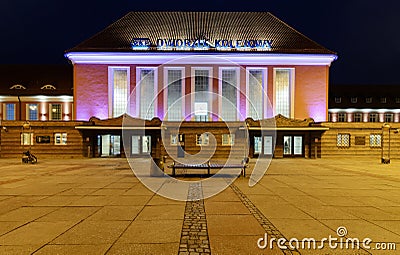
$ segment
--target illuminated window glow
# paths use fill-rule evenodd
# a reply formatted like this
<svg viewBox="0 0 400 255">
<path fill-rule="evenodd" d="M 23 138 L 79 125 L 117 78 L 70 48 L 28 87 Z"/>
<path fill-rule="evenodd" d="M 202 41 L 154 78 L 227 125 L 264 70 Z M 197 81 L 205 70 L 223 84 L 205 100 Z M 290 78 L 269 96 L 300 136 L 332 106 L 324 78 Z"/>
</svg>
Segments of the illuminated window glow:
<svg viewBox="0 0 400 255">
<path fill-rule="evenodd" d="M 339 133 L 338 135 L 337 133 L 337 146 L 340 147 L 350 147 L 350 134 L 343 133 Z"/>
<path fill-rule="evenodd" d="M 248 101 L 247 112 L 247 116 L 255 120 L 262 119 L 263 117 L 263 93 L 264 73 L 264 69 L 248 69 L 247 91 Z"/>
<path fill-rule="evenodd" d="M 114 67 L 109 69 L 110 91 L 113 93 L 110 96 L 111 101 L 109 106 L 112 107 L 111 112 L 111 117 L 116 117 L 120 116 L 125 113 L 128 101 L 129 86 L 129 82 L 128 76 L 129 72 L 128 68 L 122 67 Z"/>
<path fill-rule="evenodd" d="M 238 116 L 237 111 L 238 88 L 237 90 L 238 83 L 238 71 L 235 69 L 225 69 L 225 68 L 221 70 L 221 78 L 220 76 L 221 84 L 220 92 L 222 98 L 221 102 L 220 117 L 225 121 L 236 121 Z"/>
<path fill-rule="evenodd" d="M 222 134 L 222 145 L 234 145 L 235 135 L 233 134 Z"/>
<path fill-rule="evenodd" d="M 27 107 L 27 120 L 38 120 L 38 104 L 28 104 Z"/>
<path fill-rule="evenodd" d="M 291 87 L 292 79 L 292 69 L 275 69 L 275 78 L 274 82 L 275 94 L 274 104 L 275 106 L 275 114 L 280 114 L 286 117 L 291 118 L 291 104 L 292 92 L 291 94 L 292 86 Z"/>
<path fill-rule="evenodd" d="M 15 117 L 15 104 L 11 103 L 7 103 L 5 106 L 6 118 L 6 120 L 13 120 L 17 119 Z"/>
<path fill-rule="evenodd" d="M 194 99 L 195 117 L 195 121 L 209 121 L 209 114 L 208 114 L 210 103 L 210 96 L 208 92 L 210 91 L 210 70 L 206 69 L 194 69 L 194 93 L 195 91 Z"/>
<path fill-rule="evenodd" d="M 21 133 L 21 145 L 33 145 L 33 133 L 31 132 L 23 132 L 25 133 Z"/>
<path fill-rule="evenodd" d="M 381 147 L 381 134 L 370 134 L 370 147 Z"/>
<path fill-rule="evenodd" d="M 152 119 L 155 115 L 155 87 L 156 82 L 155 69 L 153 68 L 138 68 L 139 81 L 140 81 L 138 97 L 137 99 L 139 103 L 139 118 L 146 119 Z"/>
<path fill-rule="evenodd" d="M 60 104 L 51 104 L 50 107 L 51 120 L 61 120 L 62 118 L 62 105 Z"/>
<path fill-rule="evenodd" d="M 196 135 L 196 145 L 201 146 L 209 145 L 209 135 L 204 133 L 205 134 L 200 134 Z"/>
<path fill-rule="evenodd" d="M 55 133 L 54 136 L 54 144 L 57 145 L 66 145 L 67 143 L 67 133 Z"/>
<path fill-rule="evenodd" d="M 182 121 L 182 102 L 179 100 L 182 100 L 183 92 L 182 80 L 183 78 L 183 69 L 166 69 L 167 75 L 167 110 L 168 110 L 166 118 L 170 121 Z"/>
</svg>

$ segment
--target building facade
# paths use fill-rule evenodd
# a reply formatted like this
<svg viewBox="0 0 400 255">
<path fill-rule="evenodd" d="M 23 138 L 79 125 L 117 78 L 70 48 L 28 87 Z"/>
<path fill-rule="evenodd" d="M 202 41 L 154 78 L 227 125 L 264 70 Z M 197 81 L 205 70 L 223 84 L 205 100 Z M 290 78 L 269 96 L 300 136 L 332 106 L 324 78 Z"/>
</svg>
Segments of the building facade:
<svg viewBox="0 0 400 255">
<path fill-rule="evenodd" d="M 220 123 L 254 123 L 246 120 L 258 121 L 268 119 L 302 120 L 312 118 L 314 122 L 326 121 L 328 117 L 328 91 L 329 67 L 336 58 L 336 54 L 308 38 L 271 14 L 262 12 L 131 12 L 92 37 L 66 52 L 66 56 L 74 66 L 74 117 L 80 121 L 88 121 L 92 116 L 100 120 L 117 118 L 125 114 L 137 119 L 150 120 L 156 118 L 163 122 L 177 122 L 187 127 L 203 127 L 194 134 L 182 133 L 186 144 L 192 144 L 193 149 L 206 146 L 208 138 L 201 134 Z M 261 135 L 269 128 L 254 127 L 250 138 L 251 154 L 256 155 L 261 152 L 279 157 L 286 156 L 311 157 L 309 148 L 319 139 L 324 129 L 310 125 L 306 128 L 294 125 L 277 127 L 278 134 Z M 101 150 L 98 154 L 103 157 L 110 154 L 109 148 L 120 146 L 122 137 L 104 125 L 102 131 L 97 127 L 90 131 L 91 137 Z M 217 142 L 220 149 L 233 142 L 233 134 L 224 133 L 222 128 L 214 131 L 220 136 Z M 129 141 L 130 154 L 143 147 L 134 137 Z M 148 141 L 152 138 L 140 137 L 141 141 Z M 278 154 L 274 153 L 276 147 L 269 144 L 277 144 Z M 88 127 L 81 132 L 89 132 Z"/>
<path fill-rule="evenodd" d="M 355 85 L 349 86 L 340 85 L 330 87 L 329 106 L 329 121 L 334 122 L 371 122 L 392 123 L 396 123 L 400 122 L 400 90 L 399 86 L 393 85 Z"/>
<path fill-rule="evenodd" d="M 69 66 L 45 65 L 12 65 L 8 66 L 1 66 L 0 71 L 0 120 L 21 121 L 70 121 L 74 119 L 73 110 L 73 97 L 72 70 Z"/>
<path fill-rule="evenodd" d="M 313 41 L 269 13 L 229 12 L 131 12 L 92 37 L 65 52 L 72 65 L 62 72 L 59 67 L 38 66 L 23 67 L 8 66 L 1 68 L 0 86 L 0 157 L 17 157 L 28 149 L 40 157 L 103 157 L 140 157 L 150 155 L 158 160 L 164 157 L 187 158 L 205 153 L 221 159 L 233 154 L 245 157 L 303 157 L 307 158 L 352 156 L 384 158 L 400 158 L 399 142 L 400 94 L 396 86 L 329 86 L 329 67 L 336 58 L 336 54 Z"/>
</svg>

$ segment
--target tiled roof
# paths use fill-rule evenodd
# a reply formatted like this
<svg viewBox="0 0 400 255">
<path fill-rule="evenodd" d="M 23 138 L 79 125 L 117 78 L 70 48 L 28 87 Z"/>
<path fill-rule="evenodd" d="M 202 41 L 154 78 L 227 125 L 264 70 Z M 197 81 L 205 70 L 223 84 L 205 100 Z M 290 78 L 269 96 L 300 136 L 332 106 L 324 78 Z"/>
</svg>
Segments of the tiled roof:
<svg viewBox="0 0 400 255">
<path fill-rule="evenodd" d="M 53 96 L 64 95 L 73 95 L 73 77 L 72 66 L 68 65 L 0 65 L 0 95 L 7 95 L 14 96 L 18 95 L 22 96 L 39 95 L 49 95 Z M 57 89 L 41 89 L 46 85 L 52 85 Z M 17 89 L 22 86 L 27 89 Z M 13 89 L 9 89 L 13 86 L 18 88 Z M 22 85 L 20 86 L 15 86 L 16 85 Z"/>
<path fill-rule="evenodd" d="M 294 29 L 270 13 L 268 12 L 131 12 L 126 15 L 97 34 L 73 48 L 66 51 L 69 52 L 132 52 L 131 42 L 133 38 L 148 38 L 154 46 L 157 39 L 164 38 L 171 38 L 206 39 L 211 42 L 217 39 L 242 40 L 272 40 L 272 49 L 267 52 L 276 53 L 317 54 L 336 54 L 325 48 Z M 157 47 L 152 47 L 149 51 L 156 51 Z"/>
</svg>

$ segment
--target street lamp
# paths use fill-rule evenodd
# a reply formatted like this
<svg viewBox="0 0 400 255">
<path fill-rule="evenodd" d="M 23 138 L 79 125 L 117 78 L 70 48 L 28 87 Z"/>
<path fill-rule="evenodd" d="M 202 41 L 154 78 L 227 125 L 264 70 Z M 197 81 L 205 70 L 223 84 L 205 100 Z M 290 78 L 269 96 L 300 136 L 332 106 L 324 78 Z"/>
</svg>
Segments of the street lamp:
<svg viewBox="0 0 400 255">
<path fill-rule="evenodd" d="M 382 138 L 381 145 L 382 150 L 381 153 L 381 163 L 385 164 L 389 164 L 390 162 L 390 130 L 391 126 L 387 123 L 383 123 L 385 124 L 382 127 L 382 135 L 381 140 Z M 388 150 L 387 157 L 384 156 L 384 134 L 385 130 L 388 130 Z"/>
<path fill-rule="evenodd" d="M 31 125 L 29 121 L 25 121 L 22 126 L 22 130 L 24 134 L 24 130 L 28 130 L 28 131 L 29 137 L 28 135 L 29 150 L 31 150 L 32 142 L 32 134 Z M 25 137 L 22 138 L 25 139 Z M 22 142 L 25 143 L 25 141 Z"/>
</svg>

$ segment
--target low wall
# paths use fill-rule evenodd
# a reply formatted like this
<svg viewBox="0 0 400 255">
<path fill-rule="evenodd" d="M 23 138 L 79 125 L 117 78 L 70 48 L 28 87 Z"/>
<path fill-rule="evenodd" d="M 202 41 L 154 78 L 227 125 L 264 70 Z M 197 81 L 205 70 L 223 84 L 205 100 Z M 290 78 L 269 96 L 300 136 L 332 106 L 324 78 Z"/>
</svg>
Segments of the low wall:
<svg viewBox="0 0 400 255">
<path fill-rule="evenodd" d="M 39 158 L 51 158 L 58 157 L 63 158 L 82 157 L 84 154 L 83 147 L 83 139 L 81 134 L 75 127 L 83 122 L 67 121 L 30 121 L 28 126 L 24 121 L 2 121 L 0 135 L 0 157 L 4 157 L 8 158 L 13 157 L 22 157 L 22 151 L 31 150 L 31 152 Z M 56 138 L 56 134 L 66 134 L 66 138 L 65 142 L 61 141 L 57 145 Z M 22 134 L 27 133 L 31 134 L 32 138 L 25 139 L 25 144 L 23 144 Z"/>
</svg>

